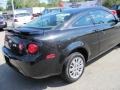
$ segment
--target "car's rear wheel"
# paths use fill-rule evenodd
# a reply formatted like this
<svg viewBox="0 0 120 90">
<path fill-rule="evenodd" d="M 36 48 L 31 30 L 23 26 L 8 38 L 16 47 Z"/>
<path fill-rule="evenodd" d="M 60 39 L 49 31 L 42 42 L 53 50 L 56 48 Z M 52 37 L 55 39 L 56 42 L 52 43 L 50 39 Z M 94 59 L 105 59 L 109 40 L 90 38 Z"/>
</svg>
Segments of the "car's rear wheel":
<svg viewBox="0 0 120 90">
<path fill-rule="evenodd" d="M 83 55 L 80 53 L 77 52 L 73 53 L 66 58 L 66 61 L 64 65 L 62 75 L 61 75 L 64 80 L 70 83 L 77 81 L 82 75 L 84 71 L 85 65 L 85 59 Z"/>
</svg>

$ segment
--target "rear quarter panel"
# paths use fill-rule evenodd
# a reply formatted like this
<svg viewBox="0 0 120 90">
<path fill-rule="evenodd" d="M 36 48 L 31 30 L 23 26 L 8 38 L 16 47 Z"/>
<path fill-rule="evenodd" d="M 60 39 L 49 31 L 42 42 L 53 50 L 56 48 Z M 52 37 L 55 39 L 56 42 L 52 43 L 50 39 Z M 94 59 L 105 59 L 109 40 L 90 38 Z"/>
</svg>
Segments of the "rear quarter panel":
<svg viewBox="0 0 120 90">
<path fill-rule="evenodd" d="M 97 32 L 94 31 L 95 27 L 93 27 L 90 29 L 89 27 L 85 28 L 87 27 L 83 27 L 81 28 L 75 28 L 77 29 L 73 28 L 75 29 L 63 30 L 49 31 L 45 33 L 44 37 L 39 38 L 43 41 L 44 41 L 44 43 L 45 47 L 48 52 L 51 51 L 55 52 L 59 56 L 58 58 L 60 64 L 61 62 L 61 65 L 64 61 L 66 56 L 67 57 L 74 49 L 82 47 L 82 48 L 86 49 L 90 58 L 94 57 L 96 53 L 97 54 L 99 50 L 99 40 Z"/>
</svg>

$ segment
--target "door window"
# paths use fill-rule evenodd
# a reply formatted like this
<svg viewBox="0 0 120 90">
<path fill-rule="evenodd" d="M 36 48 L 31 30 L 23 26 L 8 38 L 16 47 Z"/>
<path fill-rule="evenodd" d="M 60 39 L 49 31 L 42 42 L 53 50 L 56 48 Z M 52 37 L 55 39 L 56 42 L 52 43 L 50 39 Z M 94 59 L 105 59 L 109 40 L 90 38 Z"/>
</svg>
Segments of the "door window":
<svg viewBox="0 0 120 90">
<path fill-rule="evenodd" d="M 95 11 L 91 11 L 90 14 L 92 17 L 96 25 L 97 24 L 107 24 L 111 26 L 116 24 L 116 21 L 115 16 L 114 16 L 110 13 L 106 11 L 102 10 L 97 10 Z"/>
<path fill-rule="evenodd" d="M 120 10 L 120 4 L 118 7 L 118 10 Z"/>
<path fill-rule="evenodd" d="M 91 18 L 88 16 L 84 16 L 80 17 L 72 26 L 75 27 L 84 26 L 93 25 Z"/>
</svg>

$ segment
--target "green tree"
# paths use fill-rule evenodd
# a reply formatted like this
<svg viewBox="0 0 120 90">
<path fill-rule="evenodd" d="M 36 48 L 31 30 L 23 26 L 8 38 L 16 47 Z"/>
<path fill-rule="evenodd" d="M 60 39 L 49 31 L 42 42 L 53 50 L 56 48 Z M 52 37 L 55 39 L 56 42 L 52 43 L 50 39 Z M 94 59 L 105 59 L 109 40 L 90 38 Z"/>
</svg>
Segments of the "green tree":
<svg viewBox="0 0 120 90">
<path fill-rule="evenodd" d="M 86 0 L 70 0 L 70 2 L 79 2 L 84 1 Z"/>
<path fill-rule="evenodd" d="M 39 6 L 40 2 L 39 0 L 22 0 L 23 2 L 24 7 L 35 7 Z"/>
<path fill-rule="evenodd" d="M 120 0 L 104 0 L 104 1 L 103 5 L 107 7 L 111 7 L 111 6 L 116 4 L 120 4 Z"/>
<path fill-rule="evenodd" d="M 3 7 L 0 7 L 0 11 L 3 11 L 4 10 Z"/>
<path fill-rule="evenodd" d="M 14 0 L 14 3 L 15 9 L 29 7 L 35 7 L 39 6 L 40 3 L 39 0 Z M 11 1 L 12 0 L 8 0 L 7 5 L 7 9 L 10 10 L 12 8 Z"/>
<path fill-rule="evenodd" d="M 23 7 L 22 4 L 21 2 L 20 4 L 20 0 L 14 0 L 14 5 L 16 9 L 19 8 Z M 10 10 L 12 9 L 11 0 L 8 0 L 7 5 L 7 9 Z"/>
</svg>

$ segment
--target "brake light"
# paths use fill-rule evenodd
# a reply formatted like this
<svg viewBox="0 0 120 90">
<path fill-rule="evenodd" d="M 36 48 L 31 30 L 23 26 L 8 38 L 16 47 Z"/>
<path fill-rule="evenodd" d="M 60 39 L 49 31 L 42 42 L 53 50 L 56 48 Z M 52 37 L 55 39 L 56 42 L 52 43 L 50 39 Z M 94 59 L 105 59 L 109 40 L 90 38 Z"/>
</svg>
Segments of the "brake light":
<svg viewBox="0 0 120 90">
<path fill-rule="evenodd" d="M 31 54 L 36 54 L 38 52 L 39 48 L 37 44 L 32 43 L 28 45 L 28 53 Z"/>
<path fill-rule="evenodd" d="M 118 13 L 114 10 L 112 10 L 112 14 L 115 15 Z"/>
<path fill-rule="evenodd" d="M 18 20 L 16 19 L 14 19 L 14 22 L 18 22 Z"/>
</svg>

